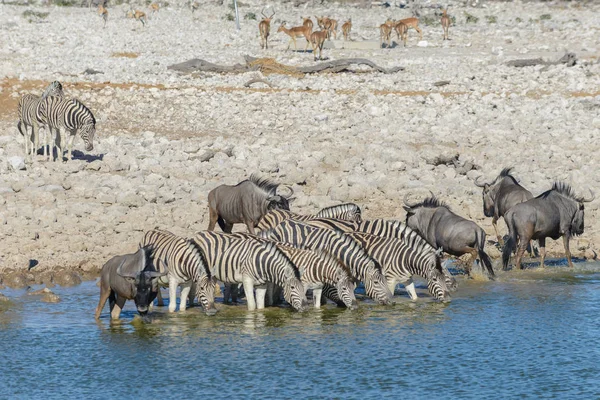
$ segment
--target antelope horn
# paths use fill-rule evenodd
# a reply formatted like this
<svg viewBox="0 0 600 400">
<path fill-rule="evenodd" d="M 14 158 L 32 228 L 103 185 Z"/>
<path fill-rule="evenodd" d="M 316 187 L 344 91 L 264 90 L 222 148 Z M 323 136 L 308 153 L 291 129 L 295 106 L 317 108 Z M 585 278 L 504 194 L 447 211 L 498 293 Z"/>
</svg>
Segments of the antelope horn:
<svg viewBox="0 0 600 400">
<path fill-rule="evenodd" d="M 406 193 L 403 199 L 403 202 L 406 206 L 410 208 L 414 207 L 417 203 L 412 203 L 412 204 L 408 202 L 408 198 L 410 194 L 411 193 Z"/>
<path fill-rule="evenodd" d="M 595 198 L 594 192 L 590 189 L 591 197 L 591 198 L 587 199 L 589 198 L 584 198 L 583 197 L 582 202 L 586 203 L 584 202 L 590 202 L 594 200 Z"/>
<path fill-rule="evenodd" d="M 261 15 L 265 18 L 267 18 L 265 14 L 264 13 L 264 7 L 261 11 Z"/>
<path fill-rule="evenodd" d="M 481 187 L 485 187 L 486 183 L 479 183 L 479 179 L 482 177 L 478 177 L 474 182 L 476 186 Z"/>
<path fill-rule="evenodd" d="M 272 18 L 275 14 L 275 12 L 276 14 L 275 9 L 269 18 Z"/>
</svg>

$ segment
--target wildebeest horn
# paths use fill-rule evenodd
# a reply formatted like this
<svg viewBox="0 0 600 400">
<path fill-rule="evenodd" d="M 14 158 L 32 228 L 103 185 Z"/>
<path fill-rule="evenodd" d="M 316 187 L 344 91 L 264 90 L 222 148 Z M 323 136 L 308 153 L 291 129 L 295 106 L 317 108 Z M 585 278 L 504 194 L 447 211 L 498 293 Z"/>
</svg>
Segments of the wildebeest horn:
<svg viewBox="0 0 600 400">
<path fill-rule="evenodd" d="M 117 275 L 118 275 L 124 278 L 134 278 L 137 276 L 134 274 L 128 273 L 124 273 L 122 272 L 122 268 L 125 262 L 125 257 L 118 267 L 116 271 Z"/>
<path fill-rule="evenodd" d="M 162 272 L 156 271 L 147 271 L 151 279 L 152 278 L 161 277 L 167 275 L 167 273 L 166 271 L 161 273 Z"/>
<path fill-rule="evenodd" d="M 595 198 L 594 192 L 590 189 L 591 197 L 591 198 L 587 199 L 589 198 L 584 198 L 583 197 L 582 202 L 586 203 L 584 202 L 590 202 L 594 200 Z"/>
<path fill-rule="evenodd" d="M 412 203 L 412 204 L 408 202 L 408 198 L 410 194 L 411 193 L 406 193 L 403 199 L 403 202 L 406 206 L 410 208 L 414 207 L 417 203 Z"/>
<path fill-rule="evenodd" d="M 430 198 L 433 199 L 436 197 L 432 191 L 430 190 L 428 190 L 430 194 Z"/>
<path fill-rule="evenodd" d="M 287 188 L 289 190 L 289 194 L 288 194 L 283 197 L 289 198 L 288 199 L 292 197 L 294 193 L 294 192 L 293 188 L 289 185 L 284 185 L 283 187 Z"/>
<path fill-rule="evenodd" d="M 485 187 L 486 183 L 485 182 L 483 183 L 479 183 L 479 178 L 480 180 L 481 176 L 477 178 L 474 182 L 476 186 L 481 187 Z"/>
</svg>

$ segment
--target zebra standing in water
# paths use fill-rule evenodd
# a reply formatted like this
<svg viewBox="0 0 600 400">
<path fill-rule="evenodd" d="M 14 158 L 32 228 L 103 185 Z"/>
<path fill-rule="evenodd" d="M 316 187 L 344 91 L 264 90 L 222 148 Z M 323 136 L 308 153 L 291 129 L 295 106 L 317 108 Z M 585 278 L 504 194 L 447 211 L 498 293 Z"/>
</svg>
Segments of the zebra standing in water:
<svg viewBox="0 0 600 400">
<path fill-rule="evenodd" d="M 265 283 L 270 282 L 283 287 L 284 297 L 297 311 L 305 311 L 308 306 L 303 285 L 300 279 L 300 274 L 298 269 L 288 257 L 278 249 L 275 243 L 267 243 L 261 240 L 211 231 L 201 231 L 194 236 L 193 241 L 202 249 L 208 260 L 209 266 L 215 278 L 225 283 L 243 283 L 249 310 L 260 309 L 264 308 L 264 294 L 266 290 Z M 258 286 L 256 298 L 259 302 L 255 302 L 254 291 L 254 286 Z"/>
<path fill-rule="evenodd" d="M 362 220 L 361 210 L 359 206 L 353 203 L 347 203 L 338 205 L 325 208 L 319 211 L 314 217 L 321 218 L 331 218 L 357 222 L 360 223 Z"/>
<path fill-rule="evenodd" d="M 25 94 L 19 101 L 17 111 L 19 118 L 17 127 L 21 135 L 24 136 L 25 148 L 25 157 L 31 156 L 33 162 L 39 146 L 39 128 L 46 124 L 39 111 L 42 100 L 50 96 L 60 97 L 64 97 L 63 88 L 61 83 L 57 81 L 52 81 L 48 86 L 40 97 L 30 94 Z M 30 136 L 27 135 L 28 126 L 31 126 L 32 132 Z M 46 155 L 46 148 L 44 145 L 44 155 Z M 46 133 L 47 137 L 51 134 Z"/>
<path fill-rule="evenodd" d="M 91 111 L 77 99 L 66 99 L 54 96 L 49 96 L 41 101 L 40 108 L 40 114 L 42 118 L 47 124 L 51 133 L 53 128 L 56 132 L 56 137 L 55 142 L 58 149 L 58 158 L 62 161 L 64 146 L 60 133 L 62 127 L 65 131 L 65 136 L 64 141 L 67 141 L 67 131 L 71 137 L 68 140 L 68 160 L 71 161 L 72 146 L 75 137 L 78 131 L 85 144 L 85 151 L 93 151 L 93 141 L 95 133 L 95 127 L 96 121 Z"/>
<path fill-rule="evenodd" d="M 390 304 L 392 295 L 388 288 L 379 263 L 368 255 L 358 242 L 338 231 L 317 228 L 304 223 L 291 220 L 287 220 L 279 224 L 276 228 L 265 233 L 270 239 L 315 250 L 324 249 L 335 256 L 351 269 L 354 279 L 358 279 L 364 283 L 366 294 L 379 303 L 386 305 Z"/>
<path fill-rule="evenodd" d="M 145 233 L 140 246 L 152 245 L 154 249 L 154 259 L 155 265 L 160 272 L 168 272 L 167 282 L 162 280 L 158 283 L 164 286 L 168 283 L 169 291 L 169 311 L 173 313 L 176 309 L 177 286 L 181 285 L 180 304 L 180 311 L 186 311 L 186 300 L 194 283 L 196 287 L 196 294 L 200 303 L 208 315 L 214 315 L 217 311 L 214 305 L 214 294 L 216 282 L 210 271 L 205 255 L 192 241 L 184 239 L 169 232 L 156 229 Z"/>
<path fill-rule="evenodd" d="M 432 296 L 441 301 L 446 302 L 450 300 L 445 281 L 445 276 L 438 256 L 431 246 L 422 238 L 410 244 L 395 238 L 386 238 L 358 232 L 344 234 L 358 241 L 371 257 L 377 260 L 382 266 L 389 288 L 393 292 L 398 281 L 403 284 L 412 300 L 416 300 L 417 296 L 412 278 L 413 275 L 419 275 L 428 281 L 427 287 Z"/>
</svg>

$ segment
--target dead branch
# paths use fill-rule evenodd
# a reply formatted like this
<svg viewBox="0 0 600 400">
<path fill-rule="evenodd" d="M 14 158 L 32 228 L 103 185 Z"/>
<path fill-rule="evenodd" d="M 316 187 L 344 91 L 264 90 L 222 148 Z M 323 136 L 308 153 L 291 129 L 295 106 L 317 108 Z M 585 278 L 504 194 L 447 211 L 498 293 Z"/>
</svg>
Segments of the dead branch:
<svg viewBox="0 0 600 400">
<path fill-rule="evenodd" d="M 269 81 L 259 78 L 255 78 L 250 80 L 243 85 L 246 87 L 250 87 L 252 84 L 257 83 L 263 83 L 267 85 L 272 88 L 273 86 Z"/>
<path fill-rule="evenodd" d="M 512 60 L 506 63 L 506 65 L 515 67 L 519 68 L 524 67 L 540 65 L 544 65 L 548 66 L 550 65 L 565 64 L 569 67 L 576 65 L 577 61 L 576 54 L 572 53 L 567 53 L 556 61 L 544 61 L 542 58 L 530 59 Z"/>
</svg>

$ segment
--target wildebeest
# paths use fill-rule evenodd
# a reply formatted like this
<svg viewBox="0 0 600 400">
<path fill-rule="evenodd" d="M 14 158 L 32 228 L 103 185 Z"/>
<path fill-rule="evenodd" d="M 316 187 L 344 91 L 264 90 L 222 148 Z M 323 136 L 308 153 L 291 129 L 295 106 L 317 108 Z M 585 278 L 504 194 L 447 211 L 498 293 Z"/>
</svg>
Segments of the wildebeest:
<svg viewBox="0 0 600 400">
<path fill-rule="evenodd" d="M 537 239 L 540 247 L 541 262 L 539 266 L 544 267 L 545 251 L 545 241 L 547 237 L 557 240 L 562 236 L 566 255 L 569 267 L 573 267 L 569 246 L 569 241 L 572 236 L 581 235 L 584 231 L 584 203 L 592 201 L 594 196 L 589 199 L 576 196 L 570 185 L 560 182 L 555 182 L 551 189 L 532 199 L 516 205 L 505 214 L 505 218 L 509 231 L 509 238 L 505 244 L 502 256 L 504 269 L 507 269 L 511 252 L 518 246 L 515 265 L 520 269 L 522 256 L 530 240 Z"/>
<path fill-rule="evenodd" d="M 234 223 L 245 223 L 249 232 L 254 234 L 259 221 L 269 210 L 278 209 L 289 210 L 289 203 L 292 199 L 293 189 L 289 187 L 290 193 L 286 195 L 277 195 L 277 189 L 279 185 L 268 180 L 259 178 L 253 174 L 249 179 L 241 182 L 234 186 L 222 185 L 210 191 L 208 197 L 210 217 L 208 230 L 213 231 L 217 222 L 224 232 L 231 233 Z"/>
<path fill-rule="evenodd" d="M 533 198 L 532 193 L 519 184 L 515 178 L 511 174 L 512 168 L 504 168 L 492 183 L 479 183 L 478 179 L 475 181 L 475 185 L 482 188 L 483 206 L 484 215 L 487 217 L 493 217 L 492 222 L 499 244 L 503 245 L 502 237 L 498 234 L 497 222 L 500 217 L 504 217 L 508 210 L 517 204 L 524 202 Z"/>
<path fill-rule="evenodd" d="M 493 277 L 494 273 L 490 258 L 485 252 L 484 248 L 486 235 L 484 230 L 475 223 L 453 213 L 446 204 L 440 201 L 433 195 L 421 202 L 409 204 L 405 195 L 404 201 L 406 213 L 406 224 L 422 236 L 434 248 L 442 248 L 444 252 L 458 257 L 468 253 L 471 254 L 471 265 L 478 257 L 487 270 L 489 277 Z"/>
<path fill-rule="evenodd" d="M 112 257 L 103 267 L 100 276 L 100 299 L 94 316 L 98 320 L 105 303 L 109 300 L 111 315 L 111 319 L 118 319 L 126 300 L 133 299 L 140 315 L 145 315 L 148 311 L 149 306 L 155 298 L 159 289 L 157 279 L 165 274 L 156 271 L 153 262 L 153 246 L 146 246 L 140 248 L 136 253 Z"/>
</svg>

